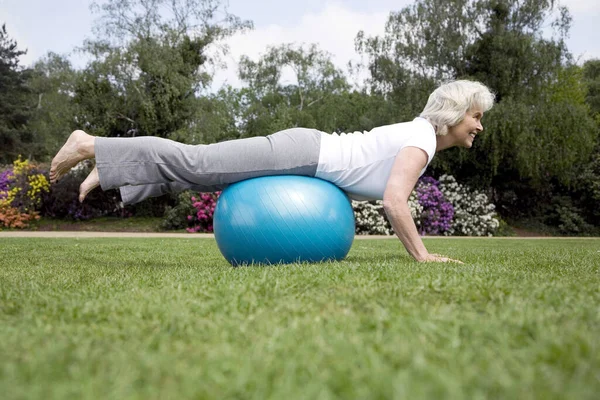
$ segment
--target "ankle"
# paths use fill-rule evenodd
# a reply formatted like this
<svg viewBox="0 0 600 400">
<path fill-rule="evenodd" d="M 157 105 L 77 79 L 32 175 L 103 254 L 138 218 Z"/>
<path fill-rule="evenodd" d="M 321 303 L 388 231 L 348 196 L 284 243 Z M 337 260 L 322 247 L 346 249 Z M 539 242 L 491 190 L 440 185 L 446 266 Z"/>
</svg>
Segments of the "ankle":
<svg viewBox="0 0 600 400">
<path fill-rule="evenodd" d="M 89 136 L 86 140 L 84 145 L 82 149 L 87 158 L 94 158 L 95 156 L 95 136 L 91 136 L 87 135 Z"/>
<path fill-rule="evenodd" d="M 95 157 L 95 136 L 90 135 L 83 131 L 79 131 L 80 133 L 77 147 L 78 147 L 79 152 L 89 159 Z"/>
</svg>

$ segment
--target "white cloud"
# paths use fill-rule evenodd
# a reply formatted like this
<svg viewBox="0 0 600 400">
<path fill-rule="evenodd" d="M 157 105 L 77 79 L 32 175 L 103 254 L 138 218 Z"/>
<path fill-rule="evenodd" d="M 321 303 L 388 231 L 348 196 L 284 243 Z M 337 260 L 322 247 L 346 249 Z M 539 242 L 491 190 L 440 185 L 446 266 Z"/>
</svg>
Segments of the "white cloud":
<svg viewBox="0 0 600 400">
<path fill-rule="evenodd" d="M 349 60 L 359 60 L 359 56 L 354 50 L 354 40 L 358 32 L 362 30 L 368 35 L 382 35 L 389 12 L 375 12 L 371 13 L 354 11 L 340 3 L 327 3 L 319 12 L 306 14 L 300 17 L 297 24 L 290 26 L 271 24 L 240 35 L 236 35 L 227 41 L 231 51 L 226 60 L 228 69 L 216 71 L 213 88 L 217 88 L 226 83 L 238 88 L 241 84 L 237 78 L 237 62 L 243 54 L 257 61 L 261 55 L 265 53 L 268 46 L 274 46 L 284 43 L 306 44 L 317 43 L 320 49 L 326 51 L 332 55 L 332 61 L 344 71 Z"/>
</svg>

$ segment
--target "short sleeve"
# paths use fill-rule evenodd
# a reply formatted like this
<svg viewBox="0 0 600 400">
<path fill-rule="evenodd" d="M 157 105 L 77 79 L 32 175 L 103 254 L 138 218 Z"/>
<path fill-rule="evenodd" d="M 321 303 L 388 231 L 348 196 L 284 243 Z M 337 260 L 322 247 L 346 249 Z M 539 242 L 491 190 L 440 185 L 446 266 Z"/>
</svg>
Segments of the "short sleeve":
<svg viewBox="0 0 600 400">
<path fill-rule="evenodd" d="M 425 167 L 421 172 L 421 176 L 434 157 L 437 144 L 436 139 L 435 132 L 431 124 L 426 120 L 422 118 L 418 118 L 413 121 L 415 126 L 410 135 L 400 148 L 399 151 L 407 147 L 416 147 L 422 149 L 427 153 L 428 157 L 427 165 Z"/>
</svg>

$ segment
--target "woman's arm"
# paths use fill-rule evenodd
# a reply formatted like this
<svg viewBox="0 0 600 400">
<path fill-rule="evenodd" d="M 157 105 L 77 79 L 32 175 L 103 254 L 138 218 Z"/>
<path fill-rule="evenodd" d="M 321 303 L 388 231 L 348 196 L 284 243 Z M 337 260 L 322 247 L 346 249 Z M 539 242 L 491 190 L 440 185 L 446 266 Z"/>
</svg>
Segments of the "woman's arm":
<svg viewBox="0 0 600 400">
<path fill-rule="evenodd" d="M 441 256 L 437 254 L 430 254 L 425 247 L 412 218 L 408 204 L 408 199 L 417 182 L 420 172 L 427 164 L 427 155 L 425 151 L 416 147 L 406 147 L 400 151 L 396 157 L 384 194 L 383 203 L 385 211 L 396 234 L 410 255 L 420 262 L 432 261 L 437 262 L 460 261 Z"/>
</svg>

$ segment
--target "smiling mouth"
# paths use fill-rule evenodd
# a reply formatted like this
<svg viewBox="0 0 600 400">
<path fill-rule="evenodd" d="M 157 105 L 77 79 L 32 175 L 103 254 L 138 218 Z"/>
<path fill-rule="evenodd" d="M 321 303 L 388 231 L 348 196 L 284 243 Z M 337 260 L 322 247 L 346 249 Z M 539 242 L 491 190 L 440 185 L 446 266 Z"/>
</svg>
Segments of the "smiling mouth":
<svg viewBox="0 0 600 400">
<path fill-rule="evenodd" d="M 476 137 L 476 133 L 472 133 L 474 132 L 470 133 L 469 132 L 469 136 L 470 136 L 474 139 Z"/>
</svg>

